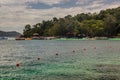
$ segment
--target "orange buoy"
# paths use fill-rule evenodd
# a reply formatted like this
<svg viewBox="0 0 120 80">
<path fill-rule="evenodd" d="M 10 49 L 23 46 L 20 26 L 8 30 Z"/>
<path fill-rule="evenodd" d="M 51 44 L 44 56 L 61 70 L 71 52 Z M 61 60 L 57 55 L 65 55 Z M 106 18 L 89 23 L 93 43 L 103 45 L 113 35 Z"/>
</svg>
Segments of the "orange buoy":
<svg viewBox="0 0 120 80">
<path fill-rule="evenodd" d="M 96 47 L 93 48 L 96 49 Z"/>
<path fill-rule="evenodd" d="M 74 53 L 75 51 L 76 50 L 71 51 Z"/>
<path fill-rule="evenodd" d="M 82 49 L 85 51 L 86 51 L 86 48 Z"/>
<path fill-rule="evenodd" d="M 109 48 L 112 48 L 112 46 L 109 46 Z"/>
<path fill-rule="evenodd" d="M 19 67 L 21 65 L 18 63 L 16 63 L 16 67 Z"/>
<path fill-rule="evenodd" d="M 58 56 L 58 52 L 56 52 L 56 56 Z"/>
<path fill-rule="evenodd" d="M 40 60 L 40 57 L 38 57 L 37 60 Z"/>
</svg>

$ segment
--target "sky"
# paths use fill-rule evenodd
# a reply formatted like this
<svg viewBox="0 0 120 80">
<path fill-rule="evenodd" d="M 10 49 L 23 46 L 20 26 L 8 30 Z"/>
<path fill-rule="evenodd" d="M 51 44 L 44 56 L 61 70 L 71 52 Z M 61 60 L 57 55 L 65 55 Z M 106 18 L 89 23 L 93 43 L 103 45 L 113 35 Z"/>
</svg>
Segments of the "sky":
<svg viewBox="0 0 120 80">
<path fill-rule="evenodd" d="M 22 33 L 23 30 L 25 25 L 28 24 L 34 25 L 35 24 L 42 21 L 43 20 L 49 20 L 53 18 L 53 17 L 57 17 L 58 18 L 63 17 L 67 15 L 71 15 L 73 16 L 77 14 L 84 13 L 92 12 L 91 13 L 97 12 L 97 14 L 100 10 L 104 10 L 110 8 L 115 8 L 120 6 L 120 0 L 0 0 L 0 30 L 7 31 L 17 31 L 21 33 Z"/>
</svg>

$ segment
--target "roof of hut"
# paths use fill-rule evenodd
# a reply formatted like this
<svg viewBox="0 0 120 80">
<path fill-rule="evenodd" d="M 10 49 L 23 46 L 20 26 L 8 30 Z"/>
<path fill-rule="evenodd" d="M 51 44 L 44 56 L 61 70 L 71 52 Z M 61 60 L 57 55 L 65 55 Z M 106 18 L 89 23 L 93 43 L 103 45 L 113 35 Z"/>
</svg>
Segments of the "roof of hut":
<svg viewBox="0 0 120 80">
<path fill-rule="evenodd" d="M 39 36 L 39 34 L 38 33 L 34 33 L 33 36 Z"/>
</svg>

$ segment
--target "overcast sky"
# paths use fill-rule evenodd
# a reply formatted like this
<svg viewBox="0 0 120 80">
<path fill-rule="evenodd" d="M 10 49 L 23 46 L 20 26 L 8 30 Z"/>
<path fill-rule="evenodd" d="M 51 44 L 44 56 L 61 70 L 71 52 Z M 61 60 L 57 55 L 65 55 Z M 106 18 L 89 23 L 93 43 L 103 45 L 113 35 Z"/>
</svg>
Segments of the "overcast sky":
<svg viewBox="0 0 120 80">
<path fill-rule="evenodd" d="M 27 24 L 31 24 L 32 25 L 36 23 L 41 22 L 43 20 L 48 20 L 53 18 L 54 17 L 58 17 L 56 18 L 63 17 L 69 14 L 74 16 L 75 15 L 79 13 L 94 12 L 99 12 L 101 10 L 111 8 L 115 8 L 119 6 L 120 6 L 120 0 L 0 0 L 0 30 L 9 31 L 17 31 L 22 33 L 22 29 L 23 30 L 25 25 Z"/>
</svg>

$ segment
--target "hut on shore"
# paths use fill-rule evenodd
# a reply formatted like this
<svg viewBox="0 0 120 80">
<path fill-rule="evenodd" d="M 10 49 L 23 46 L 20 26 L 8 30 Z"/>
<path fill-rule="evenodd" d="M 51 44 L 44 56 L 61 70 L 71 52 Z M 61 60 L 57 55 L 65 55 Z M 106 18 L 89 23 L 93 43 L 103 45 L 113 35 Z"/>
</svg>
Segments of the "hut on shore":
<svg viewBox="0 0 120 80">
<path fill-rule="evenodd" d="M 33 40 L 39 40 L 40 38 L 40 37 L 38 33 L 34 33 L 32 37 Z"/>
</svg>

